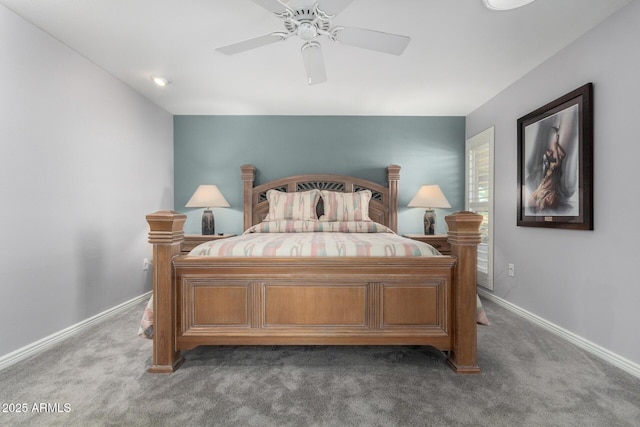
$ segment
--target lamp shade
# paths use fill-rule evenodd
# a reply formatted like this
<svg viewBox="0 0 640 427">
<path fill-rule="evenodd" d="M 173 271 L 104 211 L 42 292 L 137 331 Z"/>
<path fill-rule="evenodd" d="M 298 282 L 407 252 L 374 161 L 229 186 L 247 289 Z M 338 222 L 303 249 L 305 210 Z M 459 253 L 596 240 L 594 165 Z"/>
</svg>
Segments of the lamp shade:
<svg viewBox="0 0 640 427">
<path fill-rule="evenodd" d="M 203 207 L 207 208 L 214 207 L 231 207 L 216 185 L 199 185 L 194 193 L 185 206 L 186 207 L 195 207 L 193 208 Z"/>
<path fill-rule="evenodd" d="M 494 10 L 508 10 L 517 8 L 525 5 L 534 1 L 535 0 L 483 0 L 484 5 L 488 8 Z"/>
<path fill-rule="evenodd" d="M 407 207 L 434 208 L 451 208 L 451 206 L 438 185 L 423 185 L 409 203 Z"/>
</svg>

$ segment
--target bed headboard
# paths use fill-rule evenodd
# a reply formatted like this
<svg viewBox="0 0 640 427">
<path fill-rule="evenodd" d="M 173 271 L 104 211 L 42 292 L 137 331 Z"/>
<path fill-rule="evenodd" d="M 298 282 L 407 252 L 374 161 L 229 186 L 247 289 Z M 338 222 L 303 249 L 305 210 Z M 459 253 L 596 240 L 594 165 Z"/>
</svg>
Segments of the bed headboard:
<svg viewBox="0 0 640 427">
<path fill-rule="evenodd" d="M 372 196 L 369 206 L 369 215 L 372 220 L 385 225 L 397 233 L 398 188 L 399 174 L 401 167 L 397 165 L 391 165 L 386 168 L 388 185 L 384 186 L 368 180 L 342 175 L 318 174 L 300 175 L 283 178 L 255 186 L 255 180 L 256 168 L 250 164 L 241 166 L 243 185 L 244 215 L 244 230 L 262 221 L 268 213 L 269 208 L 266 193 L 270 188 L 285 192 L 297 192 L 315 189 L 345 192 L 355 192 L 363 190 L 371 190 Z M 323 209 L 320 204 L 319 209 Z"/>
</svg>

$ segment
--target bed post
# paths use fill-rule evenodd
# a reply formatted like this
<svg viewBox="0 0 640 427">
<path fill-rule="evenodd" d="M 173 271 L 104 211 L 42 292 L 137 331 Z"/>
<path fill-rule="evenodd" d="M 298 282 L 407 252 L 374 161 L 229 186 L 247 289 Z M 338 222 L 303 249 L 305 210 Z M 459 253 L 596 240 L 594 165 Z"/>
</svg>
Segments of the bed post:
<svg viewBox="0 0 640 427">
<path fill-rule="evenodd" d="M 153 246 L 153 337 L 153 355 L 152 366 L 147 370 L 152 373 L 172 373 L 181 365 L 184 360 L 176 349 L 176 290 L 174 284 L 173 257 L 180 254 L 180 247 L 184 237 L 183 227 L 187 215 L 172 211 L 159 211 L 145 216 L 150 227 L 149 241 Z"/>
<path fill-rule="evenodd" d="M 253 201 L 252 199 L 256 168 L 251 165 L 242 165 L 241 168 L 242 173 L 243 189 L 244 217 L 244 226 L 243 231 L 247 229 L 253 225 Z"/>
<path fill-rule="evenodd" d="M 448 360 L 451 367 L 458 373 L 480 373 L 477 363 L 477 327 L 476 323 L 477 303 L 477 245 L 482 241 L 479 229 L 483 217 L 478 214 L 464 211 L 453 214 L 445 217 L 449 229 L 448 238 L 451 248 L 451 256 L 457 257 L 457 261 L 455 273 L 456 280 L 453 292 L 454 316 L 453 320 L 454 324 L 453 349 Z"/>
<path fill-rule="evenodd" d="M 389 228 L 396 232 L 398 231 L 397 224 L 397 220 L 398 191 L 398 182 L 400 178 L 400 171 L 401 167 L 397 165 L 391 165 L 387 167 L 387 174 L 389 194 L 389 202 L 388 206 L 389 208 L 388 212 L 389 218 L 388 217 Z"/>
</svg>

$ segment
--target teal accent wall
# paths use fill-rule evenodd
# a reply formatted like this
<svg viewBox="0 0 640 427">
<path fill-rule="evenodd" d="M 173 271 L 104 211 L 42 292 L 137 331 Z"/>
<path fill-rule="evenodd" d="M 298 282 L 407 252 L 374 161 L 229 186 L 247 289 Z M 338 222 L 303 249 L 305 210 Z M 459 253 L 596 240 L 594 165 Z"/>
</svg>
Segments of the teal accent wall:
<svg viewBox="0 0 640 427">
<path fill-rule="evenodd" d="M 382 117 L 360 116 L 174 116 L 174 208 L 187 214 L 185 233 L 199 234 L 202 209 L 189 209 L 184 207 L 199 184 L 217 184 L 232 208 L 214 208 L 217 232 L 242 233 L 242 188 L 240 165 L 251 164 L 257 168 L 257 184 L 288 176 L 309 173 L 329 173 L 355 176 L 386 184 L 386 165 L 397 164 L 401 166 L 399 189 L 399 233 L 421 233 L 424 210 L 406 207 L 420 186 L 426 184 L 439 184 L 453 208 L 446 210 L 436 210 L 438 217 L 437 233 L 445 233 L 444 215 L 464 208 L 464 163 L 465 117 Z"/>
</svg>

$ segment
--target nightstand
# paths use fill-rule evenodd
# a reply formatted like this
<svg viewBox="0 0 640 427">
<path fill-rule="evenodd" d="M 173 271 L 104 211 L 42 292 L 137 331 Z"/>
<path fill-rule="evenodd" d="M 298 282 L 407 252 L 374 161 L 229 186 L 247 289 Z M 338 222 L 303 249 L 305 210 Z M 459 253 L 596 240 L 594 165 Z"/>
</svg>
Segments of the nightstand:
<svg viewBox="0 0 640 427">
<path fill-rule="evenodd" d="M 185 235 L 183 241 L 181 245 L 181 254 L 184 255 L 188 254 L 191 250 L 200 244 L 209 241 L 223 239 L 235 236 L 235 234 L 211 235 L 199 235 L 191 234 L 189 235 Z"/>
<path fill-rule="evenodd" d="M 409 238 L 415 240 L 427 243 L 434 247 L 436 249 L 443 255 L 450 255 L 450 246 L 448 240 L 448 236 L 444 234 L 436 235 L 412 234 L 404 234 L 403 237 Z"/>
</svg>

